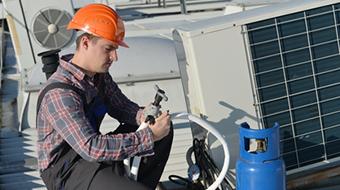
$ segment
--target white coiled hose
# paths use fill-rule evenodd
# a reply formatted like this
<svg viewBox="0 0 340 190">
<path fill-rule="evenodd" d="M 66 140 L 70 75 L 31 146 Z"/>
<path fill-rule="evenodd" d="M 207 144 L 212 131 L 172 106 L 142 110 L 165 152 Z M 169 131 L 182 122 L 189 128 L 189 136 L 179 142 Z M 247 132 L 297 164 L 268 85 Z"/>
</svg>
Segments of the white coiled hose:
<svg viewBox="0 0 340 190">
<path fill-rule="evenodd" d="M 176 115 L 174 119 L 188 118 L 190 121 L 194 122 L 202 127 L 208 131 L 212 134 L 221 142 L 224 152 L 224 161 L 222 169 L 215 182 L 208 187 L 207 190 L 214 190 L 218 188 L 218 187 L 222 182 L 227 174 L 229 166 L 230 158 L 229 150 L 226 142 L 220 133 L 213 127 L 208 123 L 202 119 L 198 117 L 188 113 L 181 113 Z M 141 157 L 137 156 L 135 157 L 134 157 L 132 166 L 130 171 L 130 167 L 126 167 L 129 169 L 128 174 L 135 180 L 137 180 L 138 170 L 140 163 Z M 130 164 L 130 159 L 126 159 L 124 160 L 125 166 L 126 166 Z M 145 127 L 147 127 L 147 124 L 143 123 L 138 129 L 139 130 Z"/>
</svg>

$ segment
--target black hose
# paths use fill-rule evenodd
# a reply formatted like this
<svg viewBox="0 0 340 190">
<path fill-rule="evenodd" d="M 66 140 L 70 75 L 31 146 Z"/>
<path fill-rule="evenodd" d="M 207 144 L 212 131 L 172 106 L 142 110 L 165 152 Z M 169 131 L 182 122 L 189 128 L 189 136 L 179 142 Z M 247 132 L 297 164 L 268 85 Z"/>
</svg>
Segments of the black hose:
<svg viewBox="0 0 340 190">
<path fill-rule="evenodd" d="M 186 186 L 184 187 L 188 190 L 203 190 L 205 189 L 201 183 L 197 182 L 195 182 L 195 183 L 185 178 L 175 175 L 170 175 L 169 177 L 169 181 L 170 181 L 181 186 Z"/>
<path fill-rule="evenodd" d="M 220 175 L 220 171 L 212 159 L 209 155 L 206 150 L 207 150 L 206 143 L 205 145 L 204 140 L 198 140 L 196 137 L 193 141 L 193 146 L 188 150 L 193 150 L 196 163 L 198 165 L 200 172 L 200 177 L 198 181 L 196 182 L 192 182 L 191 180 L 175 175 L 170 175 L 169 177 L 169 181 L 182 186 L 185 186 L 187 190 L 202 190 L 206 189 L 216 180 L 216 176 Z M 221 184 L 222 189 L 233 189 L 229 182 L 225 177 Z"/>
<path fill-rule="evenodd" d="M 200 168 L 201 174 L 201 179 L 202 179 L 204 183 L 205 189 L 209 187 L 216 179 L 216 175 L 217 177 L 221 172 L 216 165 L 212 159 L 209 155 L 206 150 L 208 149 L 205 144 L 204 140 L 199 140 L 195 137 L 193 145 L 195 156 L 196 161 Z M 224 189 L 232 189 L 232 188 L 227 179 L 225 177 L 221 183 L 221 187 Z"/>
</svg>

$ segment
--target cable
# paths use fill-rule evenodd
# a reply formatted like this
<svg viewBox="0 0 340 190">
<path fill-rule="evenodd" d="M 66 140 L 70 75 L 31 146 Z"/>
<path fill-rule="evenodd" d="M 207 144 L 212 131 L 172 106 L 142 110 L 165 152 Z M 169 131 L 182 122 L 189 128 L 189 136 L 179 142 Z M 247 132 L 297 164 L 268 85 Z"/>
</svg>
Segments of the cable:
<svg viewBox="0 0 340 190">
<path fill-rule="evenodd" d="M 222 136 L 218 131 L 205 121 L 202 119 L 196 116 L 186 113 L 181 113 L 175 116 L 177 117 L 174 118 L 181 118 L 186 117 L 191 121 L 196 123 L 210 132 L 221 142 L 224 152 L 224 161 L 222 169 L 215 181 L 206 189 L 208 190 L 214 190 L 218 188 L 225 178 L 225 177 L 227 174 L 229 165 L 230 157 L 229 150 L 226 142 Z"/>
<path fill-rule="evenodd" d="M 198 182 L 193 182 L 187 179 L 177 175 L 170 175 L 169 177 L 169 181 L 173 182 L 173 183 L 183 186 L 187 187 L 186 188 L 186 189 L 191 190 L 204 190 L 204 189 L 203 185 Z M 176 179 L 178 180 L 175 180 Z"/>
<path fill-rule="evenodd" d="M 209 155 L 206 150 L 207 149 L 206 145 L 203 140 L 198 140 L 196 137 L 194 140 L 193 147 L 195 155 L 195 158 L 197 162 L 200 167 L 201 173 L 205 176 L 204 179 L 206 183 L 205 186 L 206 187 L 214 181 L 215 181 L 217 175 L 221 173 L 220 171 L 212 159 Z M 220 185 L 219 189 L 230 189 L 228 190 L 234 189 L 230 183 L 226 175 Z M 228 172 L 227 175 L 229 175 Z"/>
<path fill-rule="evenodd" d="M 168 178 L 170 179 L 168 180 L 176 184 L 183 186 L 187 186 L 187 185 L 192 183 L 191 181 L 187 179 L 177 175 L 170 175 Z M 175 180 L 176 179 L 178 180 Z"/>
</svg>

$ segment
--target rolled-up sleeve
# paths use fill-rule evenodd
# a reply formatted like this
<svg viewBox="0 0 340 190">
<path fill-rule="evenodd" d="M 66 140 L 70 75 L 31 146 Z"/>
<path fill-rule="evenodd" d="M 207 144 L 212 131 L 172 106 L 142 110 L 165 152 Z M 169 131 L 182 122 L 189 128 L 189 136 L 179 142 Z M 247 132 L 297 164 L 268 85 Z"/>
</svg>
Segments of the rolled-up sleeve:
<svg viewBox="0 0 340 190">
<path fill-rule="evenodd" d="M 95 132 L 92 128 L 85 114 L 82 101 L 78 94 L 68 89 L 55 89 L 48 92 L 45 96 L 42 108 L 41 108 L 48 122 L 57 132 L 81 157 L 89 161 L 123 160 L 123 159 L 137 155 L 145 155 L 153 152 L 153 145 L 152 132 L 149 127 L 133 133 L 117 134 L 107 134 L 103 135 Z M 127 107 L 129 113 L 135 113 L 133 114 L 128 114 L 128 117 L 135 117 L 137 110 L 136 106 Z"/>
</svg>

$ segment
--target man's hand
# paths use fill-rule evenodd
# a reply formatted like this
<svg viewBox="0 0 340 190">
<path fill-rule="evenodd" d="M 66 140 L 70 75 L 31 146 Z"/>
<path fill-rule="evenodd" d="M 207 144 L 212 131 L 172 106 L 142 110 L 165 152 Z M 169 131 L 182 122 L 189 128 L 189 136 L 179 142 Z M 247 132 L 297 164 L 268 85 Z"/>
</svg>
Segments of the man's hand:
<svg viewBox="0 0 340 190">
<path fill-rule="evenodd" d="M 149 125 L 149 128 L 152 130 L 154 141 L 158 141 L 167 136 L 170 130 L 170 116 L 168 112 L 164 112 L 155 120 L 155 124 L 151 125 Z"/>
</svg>

